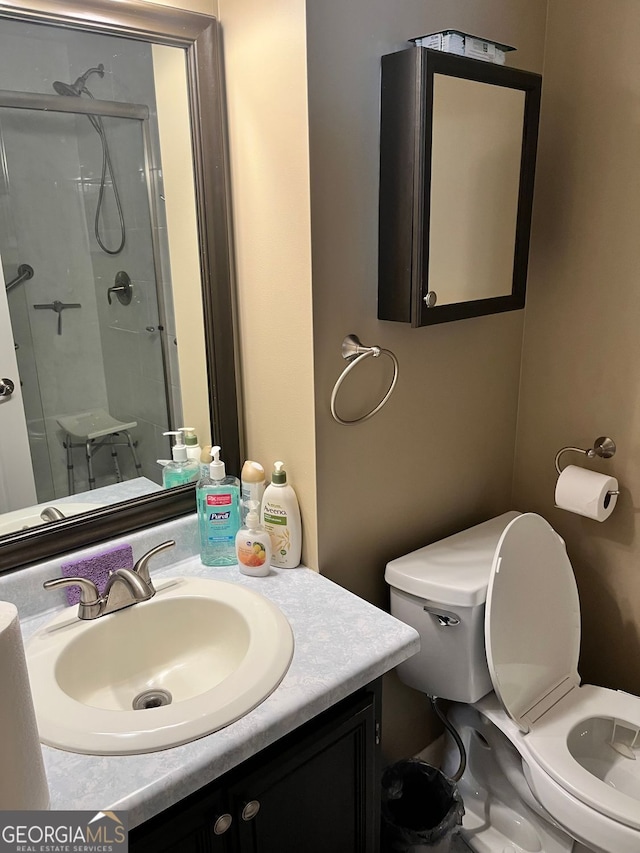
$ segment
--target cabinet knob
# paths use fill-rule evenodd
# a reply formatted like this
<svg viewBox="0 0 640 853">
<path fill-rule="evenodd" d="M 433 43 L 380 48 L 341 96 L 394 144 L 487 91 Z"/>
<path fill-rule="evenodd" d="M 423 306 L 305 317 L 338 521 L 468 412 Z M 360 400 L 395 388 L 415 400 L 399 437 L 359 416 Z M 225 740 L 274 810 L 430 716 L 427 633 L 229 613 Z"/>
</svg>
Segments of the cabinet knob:
<svg viewBox="0 0 640 853">
<path fill-rule="evenodd" d="M 254 800 L 245 804 L 245 805 L 242 811 L 241 816 L 244 821 L 249 821 L 255 818 L 258 813 L 260 809 L 260 804 L 258 800 Z"/>
<path fill-rule="evenodd" d="M 215 835 L 221 835 L 225 833 L 230 827 L 232 823 L 232 815 L 226 813 L 219 816 L 216 820 L 214 824 L 213 830 Z"/>
<path fill-rule="evenodd" d="M 430 291 L 422 298 L 427 308 L 435 307 L 437 300 L 437 295 L 435 291 Z"/>
</svg>

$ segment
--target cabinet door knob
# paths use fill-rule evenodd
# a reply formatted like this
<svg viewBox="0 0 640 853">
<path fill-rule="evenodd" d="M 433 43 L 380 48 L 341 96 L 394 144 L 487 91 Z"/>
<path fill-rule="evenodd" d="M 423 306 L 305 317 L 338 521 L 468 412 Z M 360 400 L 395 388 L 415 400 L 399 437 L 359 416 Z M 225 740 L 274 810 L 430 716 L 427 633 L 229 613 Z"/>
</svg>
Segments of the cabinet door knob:
<svg viewBox="0 0 640 853">
<path fill-rule="evenodd" d="M 214 824 L 213 830 L 215 835 L 221 835 L 225 833 L 230 827 L 232 823 L 232 817 L 228 812 L 219 816 L 216 820 Z"/>
<path fill-rule="evenodd" d="M 255 818 L 258 813 L 260 809 L 260 804 L 258 800 L 254 800 L 245 804 L 245 805 L 242 811 L 241 816 L 244 821 L 249 821 Z"/>
</svg>

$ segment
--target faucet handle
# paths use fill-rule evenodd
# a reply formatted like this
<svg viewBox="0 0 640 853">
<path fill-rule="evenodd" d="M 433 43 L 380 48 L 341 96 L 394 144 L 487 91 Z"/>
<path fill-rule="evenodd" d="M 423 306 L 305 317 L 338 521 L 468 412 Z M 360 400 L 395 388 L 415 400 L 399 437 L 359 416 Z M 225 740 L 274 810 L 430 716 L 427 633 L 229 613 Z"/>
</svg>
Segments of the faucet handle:
<svg viewBox="0 0 640 853">
<path fill-rule="evenodd" d="M 169 540 L 156 546 L 136 561 L 132 571 L 139 575 L 141 579 L 151 586 L 152 584 L 150 577 L 148 565 L 151 558 L 160 552 L 171 547 L 175 546 L 175 540 Z"/>
<path fill-rule="evenodd" d="M 103 601 L 96 586 L 92 581 L 85 578 L 75 577 L 69 578 L 57 578 L 48 580 L 43 583 L 44 590 L 54 589 L 63 587 L 74 586 L 80 587 L 80 602 L 78 612 L 79 619 L 92 619 L 99 616 L 103 605 Z"/>
</svg>

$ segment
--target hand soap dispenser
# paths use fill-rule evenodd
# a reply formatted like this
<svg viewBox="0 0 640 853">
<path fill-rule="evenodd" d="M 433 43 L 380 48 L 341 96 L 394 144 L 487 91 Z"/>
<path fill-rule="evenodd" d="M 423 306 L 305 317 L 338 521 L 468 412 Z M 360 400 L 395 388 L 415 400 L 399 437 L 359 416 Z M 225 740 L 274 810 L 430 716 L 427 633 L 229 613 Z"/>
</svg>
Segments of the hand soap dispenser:
<svg viewBox="0 0 640 853">
<path fill-rule="evenodd" d="M 180 429 L 184 436 L 184 441 L 187 451 L 187 455 L 189 459 L 196 462 L 200 465 L 200 460 L 202 449 L 199 444 L 197 435 L 193 427 L 182 427 Z"/>
<path fill-rule="evenodd" d="M 209 566 L 227 566 L 236 564 L 235 538 L 240 526 L 240 481 L 235 476 L 226 476 L 225 465 L 219 458 L 220 447 L 216 446 L 211 448 L 212 461 L 209 466 L 209 474 L 198 481 L 197 488 L 197 502 L 201 559 L 203 564 Z"/>
<path fill-rule="evenodd" d="M 258 501 L 250 500 L 246 502 L 247 514 L 245 523 L 236 536 L 236 552 L 238 565 L 241 573 L 251 576 L 269 576 L 272 552 L 270 535 L 260 523 L 259 516 L 260 505 Z"/>
<path fill-rule="evenodd" d="M 200 468 L 198 464 L 188 459 L 186 445 L 180 440 L 182 437 L 182 430 L 164 432 L 163 435 L 169 435 L 176 436 L 176 441 L 172 448 L 172 461 L 168 462 L 163 468 L 162 475 L 163 487 L 169 488 L 197 481 L 200 474 Z"/>
</svg>

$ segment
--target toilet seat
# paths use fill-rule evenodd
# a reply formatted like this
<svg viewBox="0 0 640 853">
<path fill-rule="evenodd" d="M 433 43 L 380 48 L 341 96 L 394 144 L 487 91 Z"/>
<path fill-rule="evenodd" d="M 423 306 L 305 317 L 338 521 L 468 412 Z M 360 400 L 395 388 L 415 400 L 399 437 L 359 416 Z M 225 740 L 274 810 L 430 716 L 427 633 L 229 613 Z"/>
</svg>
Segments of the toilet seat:
<svg viewBox="0 0 640 853">
<path fill-rule="evenodd" d="M 495 552 L 488 589 L 485 617 L 485 642 L 488 667 L 496 696 L 508 715 L 524 734 L 522 738 L 535 762 L 568 792 L 597 811 L 635 829 L 640 829 L 640 775 L 630 777 L 628 793 L 613 787 L 581 763 L 569 749 L 569 737 L 575 728 L 592 720 L 626 720 L 630 728 L 640 729 L 640 698 L 621 692 L 587 685 L 581 687 L 577 667 L 580 643 L 580 609 L 575 577 L 562 540 L 545 520 L 533 513 L 517 516 L 504 529 Z M 610 745 L 603 739 L 602 752 L 605 762 Z M 640 763 L 625 759 L 640 769 Z"/>
<path fill-rule="evenodd" d="M 640 768 L 638 762 L 627 758 L 621 760 L 629 763 L 630 770 L 636 770 L 639 793 L 638 798 L 611 786 L 582 766 L 569 750 L 568 737 L 574 728 L 593 718 L 614 719 L 626 721 L 636 729 L 640 729 L 640 698 L 623 692 L 589 685 L 585 685 L 571 692 L 539 721 L 525 737 L 532 756 L 541 767 L 566 790 L 585 803 L 602 813 L 640 831 Z M 613 747 L 604 742 L 604 748 L 613 751 Z M 640 762 L 640 750 L 637 755 Z"/>
<path fill-rule="evenodd" d="M 577 668 L 580 649 L 580 605 L 574 573 L 563 541 L 544 519 L 532 512 L 518 516 L 508 523 L 500 536 L 494 555 L 488 584 L 484 625 L 486 658 L 494 690 L 509 715 L 523 731 L 528 731 L 544 712 L 581 683 Z"/>
<path fill-rule="evenodd" d="M 574 838 L 593 849 L 610 853 L 637 853 L 640 848 L 640 835 L 637 829 L 620 822 L 587 804 L 554 779 L 538 761 L 530 748 L 530 735 L 522 733 L 501 707 L 495 694 L 491 693 L 471 706 L 505 735 L 521 755 L 524 775 L 528 786 L 538 802 L 559 825 Z"/>
</svg>

